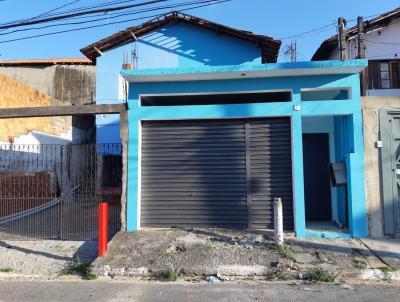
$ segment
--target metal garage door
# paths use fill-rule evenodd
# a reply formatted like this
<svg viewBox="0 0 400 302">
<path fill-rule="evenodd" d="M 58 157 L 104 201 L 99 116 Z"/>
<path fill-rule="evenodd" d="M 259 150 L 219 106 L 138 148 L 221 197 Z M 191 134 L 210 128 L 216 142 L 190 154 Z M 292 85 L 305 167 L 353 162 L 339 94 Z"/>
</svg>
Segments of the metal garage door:
<svg viewBox="0 0 400 302">
<path fill-rule="evenodd" d="M 283 200 L 285 229 L 293 229 L 291 157 L 291 135 L 289 118 L 269 118 L 265 119 L 198 120 L 186 121 L 151 121 L 142 123 L 142 156 L 141 225 L 145 227 L 192 226 L 208 226 L 242 228 L 273 228 L 273 199 L 280 196 Z"/>
</svg>

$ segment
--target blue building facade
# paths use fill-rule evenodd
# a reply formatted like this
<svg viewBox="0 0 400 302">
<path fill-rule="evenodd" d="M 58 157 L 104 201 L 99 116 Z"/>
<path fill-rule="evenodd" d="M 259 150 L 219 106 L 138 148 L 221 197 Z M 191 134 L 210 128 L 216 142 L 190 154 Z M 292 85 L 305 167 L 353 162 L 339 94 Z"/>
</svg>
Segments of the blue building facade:
<svg viewBox="0 0 400 302">
<path fill-rule="evenodd" d="M 171 120 L 180 119 L 187 120 L 268 117 L 290 117 L 292 141 L 291 147 L 292 161 L 294 222 L 296 235 L 300 237 L 332 237 L 346 238 L 367 236 L 367 223 L 364 187 L 364 159 L 362 121 L 359 88 L 359 73 L 368 63 L 363 60 L 342 62 L 336 61 L 292 63 L 245 66 L 223 66 L 182 69 L 157 69 L 130 71 L 123 71 L 122 75 L 132 84 L 129 97 L 129 156 L 127 227 L 129 231 L 140 230 L 140 164 L 141 122 L 152 120 Z M 335 188 L 332 200 L 333 214 L 332 220 L 336 220 L 343 225 L 349 224 L 347 230 L 325 230 L 321 227 L 307 227 L 306 220 L 303 163 L 303 134 L 325 132 L 330 135 L 330 157 L 333 162 L 345 162 L 347 174 L 347 191 L 342 187 Z M 158 106 L 140 106 L 140 97 L 144 95 L 165 95 L 201 93 L 242 92 L 288 90 L 292 91 L 292 97 L 284 102 L 276 102 L 214 105 Z M 337 97 L 327 98 L 325 92 L 331 90 L 347 90 L 349 94 L 338 99 Z M 303 99 L 304 90 L 316 92 L 314 100 Z"/>
<path fill-rule="evenodd" d="M 351 238 L 367 236 L 367 222 L 364 186 L 364 158 L 362 120 L 359 87 L 359 73 L 367 64 L 365 60 L 305 62 L 276 64 L 280 42 L 268 37 L 235 30 L 202 20 L 196 25 L 186 21 L 187 16 L 174 14 L 170 17 L 126 30 L 85 48 L 82 53 L 97 60 L 97 104 L 128 102 L 129 141 L 128 146 L 127 231 L 135 231 L 150 225 L 175 225 L 174 217 L 188 225 L 198 225 L 192 222 L 210 218 L 214 214 L 216 197 L 226 193 L 223 179 L 202 188 L 203 180 L 215 181 L 215 168 L 202 162 L 208 173 L 200 182 L 195 182 L 196 165 L 191 164 L 211 155 L 185 158 L 186 149 L 181 158 L 163 158 L 160 142 L 171 143 L 166 152 L 179 150 L 179 142 L 186 140 L 183 136 L 192 134 L 179 130 L 179 121 L 189 122 L 189 129 L 207 131 L 207 121 L 242 123 L 247 127 L 248 121 L 261 120 L 270 128 L 269 121 L 281 118 L 289 123 L 289 142 L 282 143 L 279 134 L 267 142 L 266 159 L 276 143 L 288 153 L 285 180 L 279 172 L 267 172 L 272 159 L 261 161 L 255 169 L 264 167 L 265 171 L 261 178 L 268 181 L 258 183 L 258 190 L 268 195 L 259 211 L 265 211 L 260 217 L 270 217 L 273 198 L 283 196 L 290 214 L 288 225 L 292 224 L 297 237 Z M 319 176 L 305 171 L 309 166 L 306 159 L 314 163 L 313 156 L 320 160 L 319 153 L 313 154 L 305 145 L 307 135 L 326 141 L 324 150 L 325 162 L 317 167 L 325 181 L 326 190 L 319 195 L 309 189 L 321 187 Z M 119 116 L 98 116 L 97 121 L 97 139 L 99 143 L 119 142 Z M 252 190 L 246 180 L 238 185 L 247 188 L 247 195 L 244 199 L 244 214 L 218 203 L 226 213 L 220 217 L 229 220 L 230 211 L 241 217 L 257 216 L 257 207 L 250 209 Z M 335 186 L 329 181 L 328 163 L 342 163 L 345 167 L 345 185 Z M 121 69 L 124 55 L 135 50 L 137 57 L 134 70 Z M 245 178 L 251 173 L 249 165 L 251 155 L 247 156 L 250 144 L 246 133 L 243 145 L 246 155 L 237 161 L 246 161 Z M 291 187 L 286 192 L 275 193 L 271 188 L 282 182 Z M 151 131 L 152 123 L 158 123 L 159 134 Z M 192 142 L 196 147 L 210 144 L 206 142 Z M 178 129 L 173 136 L 168 129 L 172 126 Z M 160 193 L 149 189 L 161 185 Z M 226 160 L 223 153 L 219 153 L 220 162 Z M 205 148 L 193 153 L 204 155 Z M 262 229 L 270 225 L 261 220 Z M 271 134 L 258 133 L 263 139 Z M 230 201 L 229 196 L 223 196 L 220 200 Z M 225 137 L 227 143 L 237 138 Z M 222 191 L 208 189 L 222 186 Z M 169 176 L 160 180 L 166 170 Z M 181 172 L 190 169 L 191 175 Z"/>
</svg>

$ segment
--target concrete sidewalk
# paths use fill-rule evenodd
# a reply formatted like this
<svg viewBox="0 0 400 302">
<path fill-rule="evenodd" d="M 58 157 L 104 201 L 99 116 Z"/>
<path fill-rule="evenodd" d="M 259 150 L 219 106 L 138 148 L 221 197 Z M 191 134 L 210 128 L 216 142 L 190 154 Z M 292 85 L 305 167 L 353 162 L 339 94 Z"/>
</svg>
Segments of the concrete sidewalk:
<svg viewBox="0 0 400 302">
<path fill-rule="evenodd" d="M 358 239 L 325 239 L 318 238 L 308 239 L 286 236 L 285 246 L 279 248 L 266 233 L 210 228 L 204 229 L 176 229 L 146 229 L 133 233 L 118 233 L 109 244 L 109 250 L 106 256 L 97 259 L 93 264 L 93 270 L 97 275 L 114 277 L 123 276 L 146 278 L 158 278 L 167 276 L 171 280 L 179 278 L 194 278 L 201 279 L 205 276 L 216 276 L 221 275 L 230 279 L 259 277 L 263 279 L 296 280 L 306 275 L 309 271 L 320 268 L 332 275 L 337 276 L 337 280 L 358 278 L 363 270 L 379 270 L 388 266 L 377 257 Z"/>
<path fill-rule="evenodd" d="M 361 240 L 374 254 L 387 265 L 393 267 L 400 267 L 400 239 L 376 239 L 368 238 Z"/>
</svg>

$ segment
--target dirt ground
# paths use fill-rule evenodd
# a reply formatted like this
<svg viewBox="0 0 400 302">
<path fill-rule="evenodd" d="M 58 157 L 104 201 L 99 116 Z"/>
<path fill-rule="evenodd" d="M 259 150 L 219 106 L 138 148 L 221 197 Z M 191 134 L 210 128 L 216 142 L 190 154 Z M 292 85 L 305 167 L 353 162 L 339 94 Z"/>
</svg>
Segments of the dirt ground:
<svg viewBox="0 0 400 302">
<path fill-rule="evenodd" d="M 228 276 L 261 276 L 272 279 L 297 279 L 313 268 L 322 268 L 338 278 L 359 273 L 361 269 L 384 266 L 381 262 L 362 247 L 356 240 L 336 239 L 313 239 L 301 240 L 289 235 L 284 248 L 278 248 L 273 241 L 268 233 L 239 231 L 222 229 L 192 229 L 175 228 L 171 229 L 146 229 L 133 233 L 118 233 L 109 244 L 109 250 L 106 256 L 98 259 L 93 263 L 94 272 L 99 275 L 118 276 L 159 276 L 160 272 L 167 274 L 167 278 L 183 277 Z"/>
<path fill-rule="evenodd" d="M 13 241 L 7 240 L 0 240 L 0 279 L 45 279 L 45 280 L 58 278 L 61 271 L 72 263 L 76 258 L 83 262 L 92 262 L 97 256 L 97 241 L 71 241 L 49 240 Z"/>
</svg>

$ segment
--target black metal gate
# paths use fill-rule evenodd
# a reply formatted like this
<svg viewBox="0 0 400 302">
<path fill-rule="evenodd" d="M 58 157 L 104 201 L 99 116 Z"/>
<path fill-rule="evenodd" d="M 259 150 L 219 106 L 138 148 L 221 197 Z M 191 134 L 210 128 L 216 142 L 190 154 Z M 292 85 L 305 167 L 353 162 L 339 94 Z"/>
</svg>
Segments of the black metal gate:
<svg viewBox="0 0 400 302">
<path fill-rule="evenodd" d="M 105 200 L 109 202 L 109 236 L 112 237 L 120 228 L 120 208 L 122 165 L 121 158 L 122 150 L 121 144 L 51 145 L 23 145 L 8 144 L 0 146 L 0 239 L 36 239 L 89 240 L 97 239 L 98 217 L 98 202 Z"/>
</svg>

